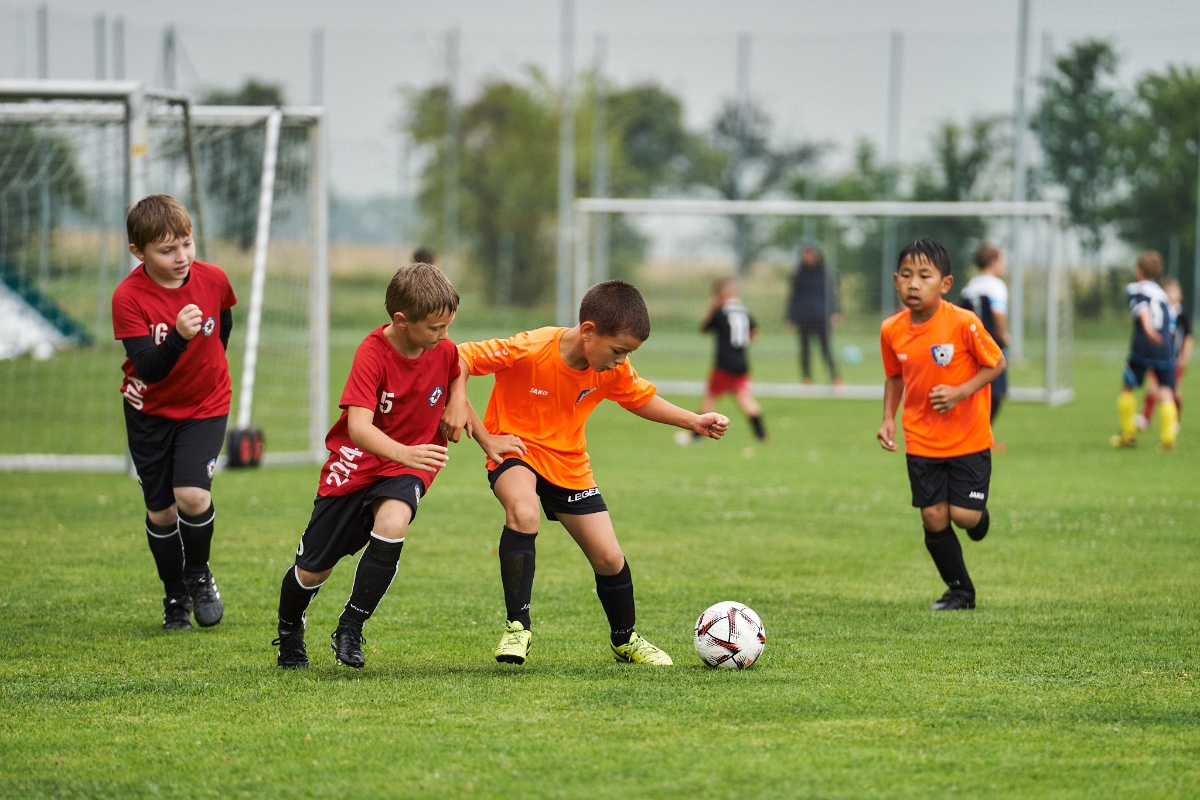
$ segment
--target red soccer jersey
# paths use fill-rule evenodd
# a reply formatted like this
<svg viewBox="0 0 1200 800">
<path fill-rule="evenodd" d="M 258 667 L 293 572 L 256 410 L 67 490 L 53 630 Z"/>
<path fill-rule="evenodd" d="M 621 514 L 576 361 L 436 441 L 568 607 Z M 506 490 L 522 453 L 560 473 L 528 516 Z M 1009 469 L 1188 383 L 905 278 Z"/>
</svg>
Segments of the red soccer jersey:
<svg viewBox="0 0 1200 800">
<path fill-rule="evenodd" d="M 373 409 L 373 424 L 391 438 L 405 445 L 434 444 L 445 445 L 445 440 L 438 430 L 450 383 L 459 375 L 458 353 L 453 343 L 446 339 L 414 359 L 401 356 L 384 336 L 385 324 L 368 335 L 357 349 L 340 402 L 342 414 L 327 434 L 325 443 L 331 453 L 320 474 L 318 496 L 341 496 L 365 489 L 380 478 L 406 474 L 417 476 L 428 489 L 437 473 L 412 469 L 365 451 L 351 441 L 348 431 L 348 408 L 352 406 Z"/>
<path fill-rule="evenodd" d="M 495 381 L 483 421 L 489 433 L 517 434 L 528 448 L 522 459 L 553 484 L 572 489 L 587 489 L 595 486 L 585 439 L 585 421 L 605 397 L 628 409 L 639 408 L 653 398 L 657 387 L 638 376 L 629 361 L 605 372 L 571 369 L 561 357 L 560 342 L 566 328 L 546 327 L 504 339 L 462 344 L 458 348 L 472 375 L 495 374 Z M 496 465 L 489 461 L 488 469 Z"/>
<path fill-rule="evenodd" d="M 1001 350 L 973 313 L 943 300 L 931 319 L 918 325 L 911 323 L 911 311 L 907 309 L 885 320 L 881 326 L 881 350 L 885 374 L 889 377 L 902 375 L 904 383 L 902 423 L 908 453 L 916 456 L 944 458 L 979 452 L 992 447 L 993 439 L 990 424 L 990 383 L 943 414 L 933 408 L 928 394 L 937 385 L 960 385 L 973 377 L 981 367 L 992 367 L 1000 362 Z"/>
<path fill-rule="evenodd" d="M 214 265 L 194 260 L 185 284 L 176 288 L 165 288 L 148 277 L 143 264 L 136 267 L 117 285 L 112 298 L 112 319 L 115 338 L 121 340 L 151 335 L 155 345 L 161 344 L 175 324 L 180 309 L 195 303 L 203 315 L 202 329 L 191 340 L 168 375 L 160 381 L 149 384 L 139 378 L 130 360 L 126 358 L 122 366 L 124 377 L 121 387 L 126 402 L 144 413 L 173 420 L 213 418 L 228 414 L 230 408 L 231 382 L 226 353 L 219 337 L 220 313 L 238 302 L 224 270 Z"/>
</svg>

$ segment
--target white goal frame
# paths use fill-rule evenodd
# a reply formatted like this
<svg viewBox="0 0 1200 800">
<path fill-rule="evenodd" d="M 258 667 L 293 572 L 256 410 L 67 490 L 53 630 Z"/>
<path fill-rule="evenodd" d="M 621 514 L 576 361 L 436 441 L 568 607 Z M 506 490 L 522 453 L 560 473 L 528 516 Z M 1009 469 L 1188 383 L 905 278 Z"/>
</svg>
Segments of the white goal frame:
<svg viewBox="0 0 1200 800">
<path fill-rule="evenodd" d="M 1073 387 L 1058 387 L 1060 377 L 1070 375 L 1069 365 L 1070 353 L 1061 353 L 1055 331 L 1070 318 L 1062 319 L 1063 309 L 1069 314 L 1069 300 L 1063 281 L 1065 234 L 1068 216 L 1062 204 L 1046 201 L 1017 201 L 975 202 L 735 200 L 711 199 L 577 198 L 572 206 L 575 214 L 572 285 L 575 308 L 592 281 L 592 268 L 589 260 L 591 217 L 598 215 L 645 215 L 720 216 L 937 218 L 956 217 L 1007 218 L 1014 220 L 1043 220 L 1048 228 L 1047 252 L 1046 347 L 1043 387 L 1009 387 L 1009 399 L 1060 405 L 1074 400 Z M 786 397 L 833 397 L 872 399 L 882 398 L 882 384 L 838 387 L 754 382 L 754 392 L 763 396 Z M 1018 227 L 1013 256 L 1009 258 L 1012 289 L 1010 297 L 1010 325 L 1014 335 L 1014 353 L 1020 357 L 1024 331 L 1022 238 Z M 665 391 L 691 395 L 703 394 L 703 384 L 698 381 L 663 381 L 658 387 Z"/>
</svg>

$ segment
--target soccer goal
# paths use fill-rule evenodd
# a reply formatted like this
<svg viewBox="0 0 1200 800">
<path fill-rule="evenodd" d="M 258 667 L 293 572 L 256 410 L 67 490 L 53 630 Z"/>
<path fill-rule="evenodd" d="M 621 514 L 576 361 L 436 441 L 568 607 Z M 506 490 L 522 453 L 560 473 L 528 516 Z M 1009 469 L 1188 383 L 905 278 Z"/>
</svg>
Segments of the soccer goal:
<svg viewBox="0 0 1200 800">
<path fill-rule="evenodd" d="M 581 198 L 575 201 L 573 273 L 570 278 L 575 303 L 591 283 L 608 275 L 607 231 L 617 217 L 657 242 L 631 276 L 647 298 L 656 332 L 647 346 L 675 348 L 667 376 L 651 376 L 665 393 L 700 395 L 712 345 L 695 335 L 695 324 L 705 311 L 712 279 L 735 274 L 731 218 L 754 219 L 764 240 L 786 238 L 791 245 L 765 249 L 747 273 L 738 276 L 744 299 L 765 333 L 751 353 L 754 391 L 761 396 L 881 398 L 882 376 L 878 342 L 879 321 L 898 307 L 891 278 L 900 246 L 916 237 L 956 235 L 962 248 L 986 239 L 1007 250 L 1010 297 L 1009 399 L 1060 404 L 1074 399 L 1071 378 L 1072 327 L 1069 277 L 1066 268 L 1066 212 L 1059 204 L 1048 202 L 892 202 L 758 201 Z M 839 384 L 798 382 L 796 337 L 782 322 L 789 281 L 797 263 L 795 245 L 802 240 L 817 243 L 838 280 L 842 321 L 833 332 L 835 357 L 845 380 Z M 975 271 L 961 250 L 953 254 L 955 277 L 953 300 Z M 671 320 L 681 321 L 674 336 Z"/>
<path fill-rule="evenodd" d="M 265 463 L 320 460 L 328 414 L 328 251 L 326 195 L 320 108 L 197 107 L 179 94 L 149 90 L 135 82 L 0 81 L 0 376 L 0 416 L 5 434 L 0 440 L 0 470 L 123 470 L 127 468 L 119 393 L 122 347 L 112 339 L 110 300 L 113 289 L 134 264 L 127 250 L 123 210 L 148 193 L 171 193 L 187 205 L 192 217 L 198 258 L 224 267 L 239 297 L 229 355 L 234 395 L 229 427 L 260 427 L 267 441 Z"/>
</svg>

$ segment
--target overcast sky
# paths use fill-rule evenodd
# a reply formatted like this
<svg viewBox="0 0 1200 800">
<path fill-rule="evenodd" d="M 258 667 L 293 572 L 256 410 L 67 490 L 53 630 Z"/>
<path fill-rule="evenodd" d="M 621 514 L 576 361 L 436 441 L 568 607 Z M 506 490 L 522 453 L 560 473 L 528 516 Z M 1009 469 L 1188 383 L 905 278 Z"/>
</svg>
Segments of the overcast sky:
<svg viewBox="0 0 1200 800">
<path fill-rule="evenodd" d="M 742 0 L 574 0 L 576 69 L 593 65 L 600 35 L 606 42 L 605 72 L 619 85 L 655 80 L 684 98 L 689 125 L 702 127 L 735 91 L 738 34 L 748 34 L 750 92 L 772 114 L 779 138 L 826 141 L 835 146 L 834 160 L 847 157 L 856 138 L 867 136 L 883 148 L 886 135 L 890 44 L 893 31 L 903 36 L 900 155 L 905 161 L 922 157 L 937 121 L 1013 111 L 1019 0 L 842 0 L 838 2 Z M 408 180 L 396 123 L 402 108 L 400 88 L 427 86 L 447 76 L 447 31 L 459 31 L 459 92 L 466 97 L 487 77 L 519 77 L 525 65 L 536 64 L 556 80 L 560 75 L 561 0 L 438 0 L 434 2 L 291 0 L 212 0 L 191 4 L 144 0 L 48 0 L 50 78 L 91 78 L 97 75 L 95 19 L 103 13 L 107 31 L 118 17 L 125 27 L 125 77 L 161 86 L 163 30 L 174 24 L 179 42 L 178 88 L 194 93 L 210 87 L 234 88 L 250 77 L 283 84 L 289 101 L 305 105 L 314 97 L 312 31 L 323 30 L 325 55 L 321 94 L 330 113 L 332 182 L 340 194 L 393 193 Z M 1031 0 L 1028 69 L 1035 76 L 1051 54 L 1086 36 L 1111 39 L 1122 57 L 1122 79 L 1128 86 L 1140 74 L 1177 62 L 1200 66 L 1200 0 Z M 0 1 L 0 78 L 36 76 L 35 5 Z M 112 78 L 114 65 L 111 40 L 104 70 Z"/>
</svg>

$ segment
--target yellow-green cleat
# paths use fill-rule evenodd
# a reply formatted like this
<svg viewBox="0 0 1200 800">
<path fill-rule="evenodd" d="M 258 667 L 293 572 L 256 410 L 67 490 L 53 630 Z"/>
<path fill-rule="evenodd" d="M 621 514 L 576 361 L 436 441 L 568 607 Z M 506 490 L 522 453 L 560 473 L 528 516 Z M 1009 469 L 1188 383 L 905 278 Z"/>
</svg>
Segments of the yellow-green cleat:
<svg viewBox="0 0 1200 800">
<path fill-rule="evenodd" d="M 672 665 L 673 661 L 669 655 L 634 632 L 628 643 L 621 645 L 610 645 L 615 659 L 620 662 L 667 666 Z"/>
<path fill-rule="evenodd" d="M 1120 434 L 1116 434 L 1109 438 L 1110 446 L 1116 449 L 1132 448 L 1136 446 L 1136 437 L 1125 437 Z"/>
<path fill-rule="evenodd" d="M 505 631 L 495 651 L 495 658 L 498 662 L 518 664 L 523 664 L 527 657 L 531 644 L 531 632 L 525 629 L 520 621 L 507 621 L 505 627 Z"/>
</svg>

